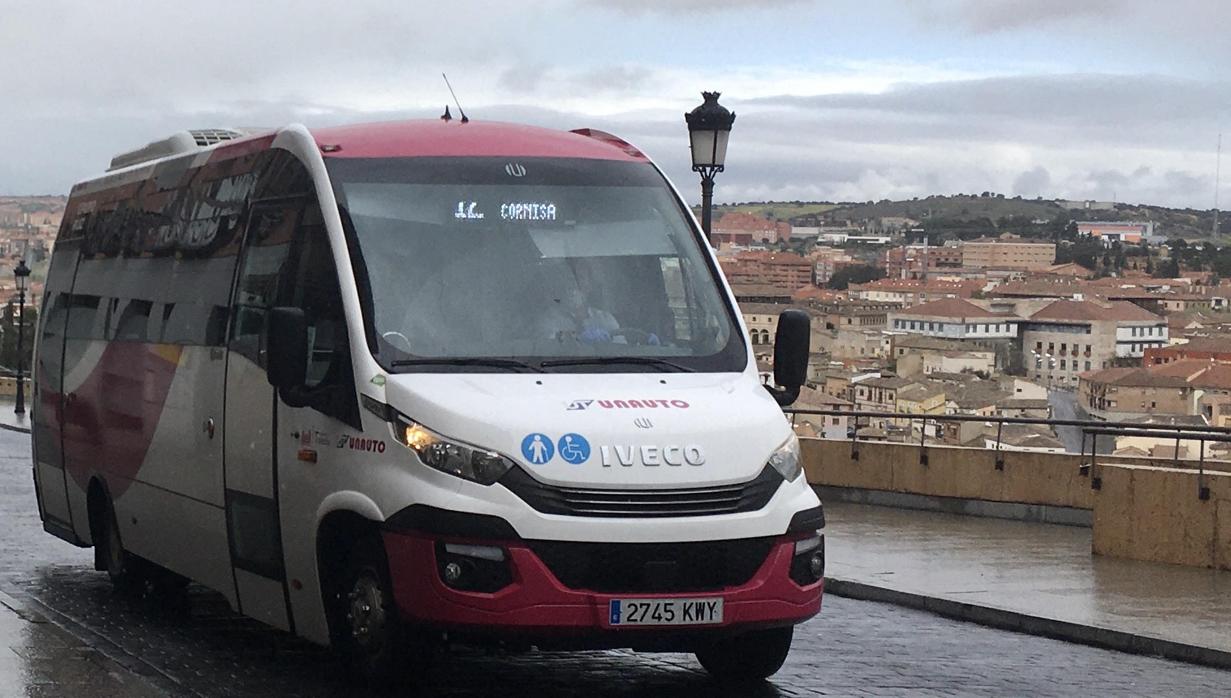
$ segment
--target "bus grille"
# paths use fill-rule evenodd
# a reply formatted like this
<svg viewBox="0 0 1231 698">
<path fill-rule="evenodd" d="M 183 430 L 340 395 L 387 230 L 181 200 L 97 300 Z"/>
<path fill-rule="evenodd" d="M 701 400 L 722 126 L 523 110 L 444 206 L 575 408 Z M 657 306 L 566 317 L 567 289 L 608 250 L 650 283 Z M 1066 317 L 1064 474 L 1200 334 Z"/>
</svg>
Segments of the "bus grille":
<svg viewBox="0 0 1231 698">
<path fill-rule="evenodd" d="M 743 483 L 696 488 L 664 489 L 607 489 L 560 487 L 538 482 L 520 468 L 512 468 L 499 482 L 541 513 L 573 516 L 629 518 L 706 516 L 757 511 L 767 504 L 783 481 L 781 476 L 767 465 L 756 479 Z"/>
<path fill-rule="evenodd" d="M 747 583 L 762 565 L 773 547 L 774 538 L 745 539 L 686 543 L 588 543 L 545 541 L 526 541 L 529 546 L 561 583 L 572 589 L 606 593 L 661 593 L 714 591 Z"/>
</svg>

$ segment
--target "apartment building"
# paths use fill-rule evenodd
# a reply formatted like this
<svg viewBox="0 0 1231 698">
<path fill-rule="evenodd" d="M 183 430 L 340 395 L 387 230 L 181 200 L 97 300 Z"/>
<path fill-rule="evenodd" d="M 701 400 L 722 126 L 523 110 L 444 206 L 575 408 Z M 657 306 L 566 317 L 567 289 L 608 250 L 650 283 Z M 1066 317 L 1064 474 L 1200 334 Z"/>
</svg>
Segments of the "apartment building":
<svg viewBox="0 0 1231 698">
<path fill-rule="evenodd" d="M 839 300 L 812 303 L 811 307 L 827 329 L 849 328 L 866 329 L 882 329 L 886 327 L 888 312 L 900 309 L 899 304 L 870 301 Z"/>
<path fill-rule="evenodd" d="M 986 283 L 982 280 L 963 280 L 959 281 L 892 279 L 881 279 L 863 284 L 852 284 L 848 290 L 849 297 L 853 299 L 894 303 L 904 306 L 912 306 L 943 298 L 969 298 L 975 293 L 982 290 Z"/>
<path fill-rule="evenodd" d="M 1006 233 L 998 237 L 985 237 L 962 242 L 961 247 L 962 266 L 966 267 L 981 268 L 1003 268 L 1030 271 L 1042 271 L 1052 266 L 1055 261 L 1055 245 L 1052 241 L 1026 238 Z"/>
<path fill-rule="evenodd" d="M 1027 375 L 1054 387 L 1075 388 L 1078 384 L 1078 375 L 1084 372 L 1100 370 L 1135 361 L 1139 366 L 1147 348 L 1165 346 L 1168 342 L 1168 326 L 1164 318 L 1126 301 L 1058 300 L 1037 311 L 1021 324 L 1022 349 Z"/>
<path fill-rule="evenodd" d="M 1151 347 L 1145 350 L 1143 364 L 1147 366 L 1166 364 L 1191 359 L 1225 363 L 1231 363 L 1231 336 L 1219 336 L 1215 337 L 1199 337 L 1182 344 L 1173 344 L 1165 346 Z"/>
<path fill-rule="evenodd" d="M 948 298 L 925 303 L 889 313 L 888 318 L 888 328 L 893 331 L 925 336 L 959 340 L 970 339 L 990 340 L 995 339 L 1011 339 L 1017 336 L 1017 324 L 1021 319 L 1010 313 L 995 312 L 967 300 L 958 298 Z"/>
<path fill-rule="evenodd" d="M 1132 419 L 1153 415 L 1201 416 L 1211 405 L 1223 402 L 1227 396 L 1231 396 L 1231 365 L 1198 360 L 1186 360 L 1170 364 L 1141 367 L 1111 368 L 1082 374 L 1080 378 L 1078 404 L 1094 418 L 1112 421 Z"/>
<path fill-rule="evenodd" d="M 720 264 L 725 275 L 731 284 L 763 284 L 790 292 L 813 283 L 813 262 L 796 254 L 788 253 L 753 252 L 739 252 L 732 258 L 721 260 Z"/>
<path fill-rule="evenodd" d="M 933 246 L 917 244 L 891 248 L 884 252 L 884 262 L 887 279 L 921 279 L 931 274 L 959 270 L 963 264 L 963 252 L 961 247 L 957 245 Z"/>
</svg>

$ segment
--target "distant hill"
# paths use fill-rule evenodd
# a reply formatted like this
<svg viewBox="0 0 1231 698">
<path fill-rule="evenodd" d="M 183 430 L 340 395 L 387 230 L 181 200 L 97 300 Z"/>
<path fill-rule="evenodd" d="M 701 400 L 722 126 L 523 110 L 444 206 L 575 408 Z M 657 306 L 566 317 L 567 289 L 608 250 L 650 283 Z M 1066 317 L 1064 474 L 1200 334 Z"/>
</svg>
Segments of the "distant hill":
<svg viewBox="0 0 1231 698">
<path fill-rule="evenodd" d="M 894 201 L 884 200 L 875 203 L 845 204 L 826 212 L 825 218 L 832 223 L 845 220 L 858 221 L 871 218 L 892 217 L 905 217 L 923 221 L 929 219 L 938 219 L 962 221 L 990 220 L 994 222 L 1008 218 L 1023 217 L 1033 219 L 1050 220 L 1067 212 L 1052 201 L 1012 198 L 957 195 L 953 196 L 935 196 L 905 201 Z"/>
<path fill-rule="evenodd" d="M 740 211 L 788 222 L 797 226 L 861 225 L 874 219 L 900 217 L 918 220 L 924 228 L 947 237 L 964 237 L 998 231 L 1044 236 L 1072 220 L 1153 220 L 1160 235 L 1193 239 L 1209 239 L 1213 225 L 1213 210 L 1177 209 L 1159 206 L 1135 204 L 1116 204 L 1113 210 L 1066 209 L 1053 200 L 1029 199 L 987 193 L 983 195 L 932 196 L 899 201 L 882 200 L 875 202 L 754 202 L 715 206 L 715 215 L 730 211 Z M 1222 229 L 1231 234 L 1231 214 L 1227 214 Z"/>
<path fill-rule="evenodd" d="M 735 211 L 748 213 L 770 219 L 791 221 L 791 219 L 822 214 L 836 208 L 837 204 L 822 202 L 765 202 L 715 206 L 715 214 Z"/>
</svg>

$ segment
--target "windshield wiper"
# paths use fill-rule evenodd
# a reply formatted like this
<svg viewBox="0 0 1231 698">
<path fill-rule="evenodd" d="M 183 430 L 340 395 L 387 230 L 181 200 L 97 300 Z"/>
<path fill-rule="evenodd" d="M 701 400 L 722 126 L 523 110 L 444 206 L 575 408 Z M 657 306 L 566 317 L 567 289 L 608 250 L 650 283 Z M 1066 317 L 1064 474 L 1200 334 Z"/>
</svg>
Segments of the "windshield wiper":
<svg viewBox="0 0 1231 698">
<path fill-rule="evenodd" d="M 627 357 L 601 357 L 583 358 L 585 357 L 551 360 L 540 361 L 540 366 L 545 367 L 571 366 L 586 365 L 607 365 L 630 364 L 654 366 L 665 369 L 683 372 L 694 372 L 694 369 L 662 359 L 651 357 L 631 356 Z"/>
<path fill-rule="evenodd" d="M 453 358 L 423 358 L 396 360 L 390 363 L 393 368 L 412 366 L 430 366 L 434 365 L 449 366 L 476 366 L 491 367 L 542 373 L 542 368 L 521 361 L 510 359 L 472 357 L 457 357 Z"/>
</svg>

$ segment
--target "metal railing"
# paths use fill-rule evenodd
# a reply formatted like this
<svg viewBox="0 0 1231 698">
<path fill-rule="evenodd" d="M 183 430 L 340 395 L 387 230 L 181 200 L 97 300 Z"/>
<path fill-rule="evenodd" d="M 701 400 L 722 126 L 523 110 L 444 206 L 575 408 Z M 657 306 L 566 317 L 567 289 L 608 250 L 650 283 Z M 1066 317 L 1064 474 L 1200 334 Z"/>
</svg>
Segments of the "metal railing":
<svg viewBox="0 0 1231 698">
<path fill-rule="evenodd" d="M 1004 471 L 1005 463 L 1002 448 L 1003 430 L 1005 425 L 1067 426 L 1081 429 L 1082 438 L 1079 456 L 1083 460 L 1087 457 L 1086 444 L 1090 443 L 1089 462 L 1082 462 L 1079 468 L 1080 475 L 1090 478 L 1092 489 L 1098 490 L 1102 488 L 1101 465 L 1098 461 L 1098 437 L 1136 436 L 1175 438 L 1175 450 L 1172 460 L 1174 467 L 1181 468 L 1180 448 L 1182 441 L 1198 441 L 1199 453 L 1197 467 L 1199 500 L 1209 500 L 1210 490 L 1206 483 L 1205 458 L 1207 443 L 1231 443 L 1231 427 L 1137 423 L 1088 420 L 970 415 L 966 414 L 934 414 L 858 411 L 788 407 L 783 410 L 791 419 L 793 426 L 797 415 L 814 415 L 828 417 L 846 417 L 856 420 L 852 428 L 848 429 L 852 460 L 859 461 L 859 419 L 891 420 L 895 423 L 906 419 L 908 428 L 913 431 L 914 423 L 920 421 L 919 463 L 926 467 L 929 461 L 927 450 L 927 422 L 972 422 L 996 425 L 996 441 L 994 450 L 994 468 Z"/>
</svg>

